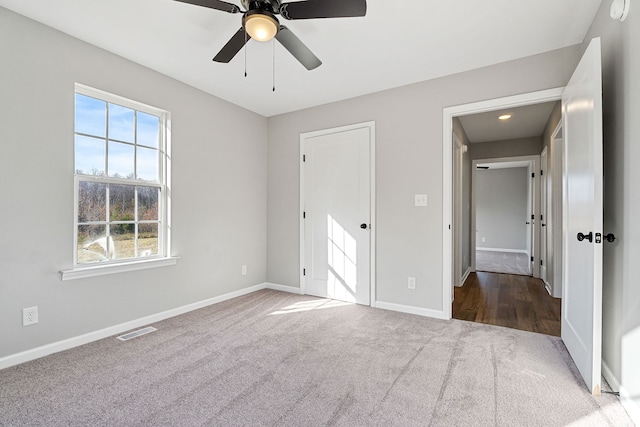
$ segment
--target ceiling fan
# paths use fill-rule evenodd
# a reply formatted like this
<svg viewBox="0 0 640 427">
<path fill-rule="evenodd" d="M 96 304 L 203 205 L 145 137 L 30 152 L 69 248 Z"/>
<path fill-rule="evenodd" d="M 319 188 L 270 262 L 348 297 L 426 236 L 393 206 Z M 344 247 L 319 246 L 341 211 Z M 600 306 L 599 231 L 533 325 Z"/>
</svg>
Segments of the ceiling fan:
<svg viewBox="0 0 640 427">
<path fill-rule="evenodd" d="M 244 11 L 234 4 L 218 0 L 175 0 L 181 2 L 232 13 L 242 13 L 242 26 L 212 60 L 223 63 L 229 63 L 250 39 L 261 41 L 268 41 L 274 38 L 288 50 L 307 70 L 313 70 L 323 63 L 306 47 L 294 33 L 285 26 L 280 24 L 275 15 L 279 15 L 288 20 L 345 17 L 358 17 L 365 16 L 367 7 L 366 0 L 311 0 L 283 3 L 279 0 L 241 0 Z"/>
</svg>

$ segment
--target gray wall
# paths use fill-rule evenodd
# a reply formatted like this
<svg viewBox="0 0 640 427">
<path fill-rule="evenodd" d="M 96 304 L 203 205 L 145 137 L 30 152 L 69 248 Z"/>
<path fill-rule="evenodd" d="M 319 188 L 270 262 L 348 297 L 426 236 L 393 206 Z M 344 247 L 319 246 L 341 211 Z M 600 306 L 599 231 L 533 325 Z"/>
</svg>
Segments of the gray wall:
<svg viewBox="0 0 640 427">
<path fill-rule="evenodd" d="M 524 167 L 482 170 L 476 171 L 476 224 L 477 234 L 476 247 L 480 248 L 503 249 L 524 251 L 528 252 L 526 230 L 526 226 L 528 195 L 528 169 Z"/>
<path fill-rule="evenodd" d="M 376 120 L 377 297 L 380 301 L 442 311 L 443 263 L 442 172 L 442 111 L 444 107 L 562 86 L 566 84 L 579 59 L 579 45 L 560 50 L 343 101 L 269 118 L 268 181 L 268 281 L 299 287 L 299 133 L 372 120 Z M 413 207 L 414 193 L 428 193 L 429 205 L 426 209 Z M 407 290 L 407 276 L 417 277 L 417 290 Z"/>
<path fill-rule="evenodd" d="M 267 120 L 257 115 L 6 10 L 0 7 L 0 97 L 0 183 L 0 239 L 0 357 L 79 335 L 262 283 L 266 280 L 266 179 Z M 173 173 L 173 255 L 182 257 L 175 266 L 62 282 L 57 271 L 72 268 L 74 195 L 73 190 L 73 168 L 74 82 L 81 83 L 170 111 L 172 115 Z M 21 326 L 21 307 L 39 306 L 39 324 L 27 327 Z M 241 277 L 241 264 L 247 264 L 249 275 Z"/>
<path fill-rule="evenodd" d="M 470 144 L 469 155 L 472 160 L 522 156 L 539 155 L 543 148 L 543 143 L 542 139 L 539 135 L 538 137 L 520 138 L 520 139 L 496 141 Z"/>
<path fill-rule="evenodd" d="M 624 24 L 609 19 L 609 3 L 604 1 L 585 39 L 583 51 L 592 37 L 602 38 L 604 134 L 604 198 L 604 233 L 614 233 L 619 239 L 613 244 L 604 244 L 603 287 L 603 359 L 613 375 L 635 402 L 636 414 L 635 422 L 640 422 L 640 364 L 637 359 L 640 354 L 640 289 L 636 268 L 640 254 L 640 169 L 638 165 L 640 159 L 640 79 L 640 9 L 631 7 L 630 14 Z"/>
</svg>

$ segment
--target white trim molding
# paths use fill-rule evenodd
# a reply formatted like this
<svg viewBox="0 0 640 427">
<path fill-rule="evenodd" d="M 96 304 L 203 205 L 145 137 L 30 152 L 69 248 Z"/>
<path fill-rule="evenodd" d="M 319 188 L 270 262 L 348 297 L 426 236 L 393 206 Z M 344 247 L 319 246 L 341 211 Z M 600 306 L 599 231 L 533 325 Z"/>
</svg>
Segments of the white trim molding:
<svg viewBox="0 0 640 427">
<path fill-rule="evenodd" d="M 515 249 L 497 248 L 477 247 L 476 248 L 477 251 L 497 252 L 514 253 L 529 254 L 528 250 Z"/>
<path fill-rule="evenodd" d="M 398 304 L 379 301 L 375 301 L 375 308 L 392 311 L 399 312 L 433 318 L 444 320 L 450 320 L 443 311 L 434 310 L 430 309 L 417 307 Z"/>
<path fill-rule="evenodd" d="M 60 279 L 64 281 L 69 280 L 92 277 L 110 274 L 141 270 L 146 269 L 174 265 L 178 262 L 179 257 L 169 257 L 165 258 L 146 259 L 114 264 L 98 265 L 87 267 L 59 271 Z"/>
<path fill-rule="evenodd" d="M 443 209 L 443 246 L 442 285 L 443 289 L 442 300 L 442 312 L 447 320 L 452 318 L 452 310 L 453 286 L 452 267 L 453 245 L 453 239 L 451 227 L 453 223 L 453 214 L 452 210 L 453 200 L 452 182 L 453 184 L 453 172 L 452 164 L 453 158 L 453 118 L 468 115 L 497 110 L 505 108 L 529 105 L 552 101 L 556 101 L 561 99 L 564 88 L 551 89 L 482 101 L 443 108 L 443 158 L 443 199 L 442 203 Z M 473 262 L 471 268 L 475 268 Z"/>
</svg>

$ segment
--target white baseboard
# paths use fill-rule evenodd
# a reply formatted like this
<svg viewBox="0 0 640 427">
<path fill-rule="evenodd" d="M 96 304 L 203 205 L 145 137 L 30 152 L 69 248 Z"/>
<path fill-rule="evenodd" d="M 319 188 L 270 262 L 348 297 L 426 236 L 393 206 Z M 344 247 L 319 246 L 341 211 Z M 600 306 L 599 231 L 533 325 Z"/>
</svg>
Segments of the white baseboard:
<svg viewBox="0 0 640 427">
<path fill-rule="evenodd" d="M 429 309 L 403 305 L 378 301 L 375 301 L 375 308 L 399 312 L 417 315 L 445 320 L 450 320 L 445 315 L 443 311 L 433 310 Z"/>
<path fill-rule="evenodd" d="M 623 406 L 635 425 L 640 426 L 640 409 L 639 402 L 635 401 L 628 391 L 622 386 L 617 378 L 613 373 L 604 360 L 602 362 L 602 374 L 612 390 L 620 393 L 620 400 Z"/>
<path fill-rule="evenodd" d="M 480 247 L 476 247 L 476 251 L 500 252 L 513 253 L 518 253 L 527 254 L 530 253 L 526 250 L 511 249 L 501 248 L 492 248 Z"/>
<path fill-rule="evenodd" d="M 459 284 L 455 286 L 461 287 L 463 285 L 472 271 L 471 267 L 468 267 L 464 274 L 463 275 Z"/>
<path fill-rule="evenodd" d="M 0 358 L 0 369 L 6 368 L 40 358 L 55 353 L 73 348 L 144 326 L 198 309 L 264 289 L 271 289 L 288 292 L 296 293 L 300 293 L 299 288 L 268 283 L 263 283 L 236 291 L 183 306 L 116 325 L 60 341 L 38 347 L 18 353 Z"/>
<path fill-rule="evenodd" d="M 284 292 L 292 293 L 296 294 L 301 295 L 302 293 L 301 289 L 298 287 L 289 286 L 271 283 L 265 283 L 265 288 Z"/>
</svg>

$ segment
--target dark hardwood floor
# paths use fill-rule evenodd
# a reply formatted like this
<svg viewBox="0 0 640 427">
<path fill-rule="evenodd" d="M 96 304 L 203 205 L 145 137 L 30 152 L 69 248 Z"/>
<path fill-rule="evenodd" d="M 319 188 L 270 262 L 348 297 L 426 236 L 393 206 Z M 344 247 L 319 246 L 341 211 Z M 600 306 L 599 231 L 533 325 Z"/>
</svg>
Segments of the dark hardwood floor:
<svg viewBox="0 0 640 427">
<path fill-rule="evenodd" d="M 561 312 L 561 300 L 551 297 L 545 289 L 542 280 L 527 276 L 482 272 L 478 272 L 470 274 L 462 287 L 456 287 L 454 291 L 453 318 L 463 320 L 495 325 L 556 336 L 560 336 Z"/>
</svg>

